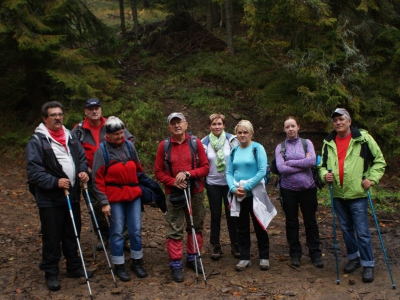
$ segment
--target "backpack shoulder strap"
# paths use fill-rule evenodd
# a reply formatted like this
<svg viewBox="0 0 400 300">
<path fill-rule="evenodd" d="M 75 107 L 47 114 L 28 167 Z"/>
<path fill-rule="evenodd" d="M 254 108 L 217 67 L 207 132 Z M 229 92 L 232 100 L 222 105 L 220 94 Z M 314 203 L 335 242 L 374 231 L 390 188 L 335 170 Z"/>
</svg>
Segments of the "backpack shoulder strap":
<svg viewBox="0 0 400 300">
<path fill-rule="evenodd" d="M 125 140 L 125 145 L 128 150 L 130 158 L 133 160 L 134 155 L 133 154 L 133 148 L 131 143 L 127 140 Z"/>
<path fill-rule="evenodd" d="M 77 137 L 80 142 L 82 141 L 83 135 L 83 130 L 82 125 L 83 127 L 83 121 L 82 121 L 78 123 L 77 130 Z"/>
<path fill-rule="evenodd" d="M 31 137 L 31 139 L 34 138 L 39 141 L 40 141 L 40 139 L 36 133 L 33 133 Z"/>
<path fill-rule="evenodd" d="M 195 159 L 196 161 L 196 166 L 200 165 L 199 164 L 199 161 L 197 145 L 197 137 L 193 135 L 190 136 L 190 141 L 188 141 L 189 146 L 191 154 L 192 164 L 192 171 L 195 167 Z"/>
<path fill-rule="evenodd" d="M 281 148 L 280 152 L 284 159 L 285 162 L 286 160 L 286 140 L 281 143 Z"/>
<path fill-rule="evenodd" d="M 107 147 L 104 142 L 101 142 L 100 144 L 101 150 L 102 148 L 103 158 L 105 163 L 105 167 L 103 176 L 105 176 L 107 172 L 110 165 L 110 155 Z"/>
<path fill-rule="evenodd" d="M 327 165 L 328 153 L 328 148 L 326 143 L 323 150 L 322 164 L 321 166 L 327 169 Z"/>
<path fill-rule="evenodd" d="M 103 158 L 107 169 L 108 165 L 109 167 L 110 161 L 110 155 L 108 150 L 105 144 L 103 143 L 105 142 L 101 142 L 100 144 L 101 150 L 102 148 Z"/>
<path fill-rule="evenodd" d="M 208 146 L 208 145 L 210 141 L 209 135 L 208 135 L 202 139 L 202 144 L 206 146 Z"/>
<path fill-rule="evenodd" d="M 165 169 L 171 173 L 169 174 L 173 177 L 171 162 L 171 141 L 169 136 L 168 138 L 164 140 L 164 159 Z"/>
<path fill-rule="evenodd" d="M 308 145 L 307 140 L 308 139 L 301 138 L 302 145 L 304 150 L 305 156 L 307 156 Z"/>
<path fill-rule="evenodd" d="M 256 161 L 258 164 L 257 159 L 257 153 L 258 155 L 257 151 L 258 152 L 257 148 L 258 148 L 254 143 L 253 141 L 252 145 L 253 143 L 253 154 Z"/>
<path fill-rule="evenodd" d="M 374 157 L 370 149 L 367 141 L 365 140 L 364 140 L 361 145 L 360 156 L 364 159 L 364 163 L 363 174 L 367 171 L 369 166 L 371 165 L 375 158 Z"/>
<path fill-rule="evenodd" d="M 231 149 L 230 157 L 230 161 L 233 162 L 235 154 L 236 151 L 239 146 L 235 146 L 235 147 Z"/>
</svg>

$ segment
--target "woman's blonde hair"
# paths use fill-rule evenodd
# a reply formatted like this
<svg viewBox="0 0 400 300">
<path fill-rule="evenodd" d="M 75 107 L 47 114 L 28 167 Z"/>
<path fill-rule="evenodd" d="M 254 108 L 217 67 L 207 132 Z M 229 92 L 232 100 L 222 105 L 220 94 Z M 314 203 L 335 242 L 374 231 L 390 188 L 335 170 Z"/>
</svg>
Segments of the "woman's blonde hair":
<svg viewBox="0 0 400 300">
<path fill-rule="evenodd" d="M 254 131 L 253 126 L 250 121 L 246 120 L 242 120 L 235 126 L 234 130 L 236 135 L 237 133 L 238 127 L 242 127 L 246 129 L 249 133 L 254 134 Z"/>
<path fill-rule="evenodd" d="M 209 116 L 208 125 L 211 125 L 215 120 L 220 119 L 221 119 L 223 124 L 225 125 L 225 116 L 223 114 L 215 113 L 216 114 L 212 114 Z"/>
</svg>

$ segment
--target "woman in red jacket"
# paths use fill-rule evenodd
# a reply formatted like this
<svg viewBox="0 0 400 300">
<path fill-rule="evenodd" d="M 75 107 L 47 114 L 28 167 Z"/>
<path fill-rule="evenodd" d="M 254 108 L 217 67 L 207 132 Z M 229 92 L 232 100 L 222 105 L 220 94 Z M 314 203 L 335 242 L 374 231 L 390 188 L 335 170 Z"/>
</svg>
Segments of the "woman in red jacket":
<svg viewBox="0 0 400 300">
<path fill-rule="evenodd" d="M 128 229 L 130 241 L 130 250 L 132 261 L 130 268 L 140 278 L 145 278 L 147 274 L 143 267 L 142 256 L 143 258 L 141 231 L 141 198 L 142 192 L 138 182 L 137 172 L 143 172 L 135 147 L 130 141 L 125 139 L 124 132 L 125 125 L 118 117 L 109 117 L 105 123 L 106 131 L 106 139 L 104 143 L 104 147 L 99 147 L 94 156 L 93 169 L 93 187 L 102 208 L 102 212 L 109 218 L 110 227 L 109 231 L 110 235 L 110 242 L 111 260 L 115 267 L 115 275 L 123 281 L 129 281 L 131 278 L 124 266 L 125 261 L 123 252 L 124 238 L 123 234 L 125 221 Z"/>
</svg>

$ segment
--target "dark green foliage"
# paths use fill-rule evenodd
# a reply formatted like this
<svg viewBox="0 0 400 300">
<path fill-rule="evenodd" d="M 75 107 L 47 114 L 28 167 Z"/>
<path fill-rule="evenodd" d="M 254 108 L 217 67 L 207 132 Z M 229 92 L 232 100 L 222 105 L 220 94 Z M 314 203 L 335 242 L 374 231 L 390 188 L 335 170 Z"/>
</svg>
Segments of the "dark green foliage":
<svg viewBox="0 0 400 300">
<path fill-rule="evenodd" d="M 18 98 L 14 97 L 13 104 L 23 104 L 36 109 L 51 98 L 63 101 L 72 100 L 83 100 L 94 95 L 103 98 L 110 97 L 113 90 L 119 85 L 119 81 L 114 78 L 116 66 L 114 60 L 109 58 L 110 51 L 115 45 L 115 39 L 112 32 L 89 11 L 82 1 L 76 0 L 40 0 L 33 1 L 11 0 L 4 0 L 0 8 L 0 38 L 7 43 L 2 51 L 7 58 L 5 71 L 1 76 L 0 81 L 6 78 L 22 79 L 23 83 L 19 87 L 22 92 Z M 3 89 L 0 94 L 2 100 L 6 95 Z M 14 64 L 21 66 L 17 71 L 13 68 Z M 10 105 L 2 101 L 0 105 Z M 14 55 L 6 55 L 8 53 L 14 53 Z"/>
<path fill-rule="evenodd" d="M 249 34 L 255 44 L 260 45 L 269 52 L 273 51 L 277 40 L 282 39 L 287 42 L 285 59 L 280 55 L 273 57 L 284 65 L 271 86 L 267 87 L 257 95 L 260 104 L 268 114 L 273 111 L 283 115 L 289 111 L 294 112 L 311 121 L 326 121 L 327 131 L 330 126 L 327 117 L 335 107 L 345 107 L 351 112 L 354 124 L 367 129 L 380 141 L 384 148 L 400 152 L 398 121 L 400 83 L 398 79 L 400 25 L 398 11 L 399 1 L 378 0 L 342 1 L 308 0 L 304 1 L 262 0 L 253 1 L 247 0 L 245 4 L 245 12 L 244 23 L 249 26 Z M 279 104 L 274 98 L 283 97 L 285 103 Z M 267 99 L 262 106 L 263 98 Z M 267 94 L 273 96 L 268 99 Z"/>
</svg>

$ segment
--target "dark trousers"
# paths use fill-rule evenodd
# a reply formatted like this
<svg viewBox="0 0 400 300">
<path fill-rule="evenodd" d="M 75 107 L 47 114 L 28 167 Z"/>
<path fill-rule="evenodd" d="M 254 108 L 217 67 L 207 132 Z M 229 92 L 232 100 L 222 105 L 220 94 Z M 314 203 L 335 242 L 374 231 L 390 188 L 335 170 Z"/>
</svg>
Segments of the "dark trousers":
<svg viewBox="0 0 400 300">
<path fill-rule="evenodd" d="M 269 259 L 269 237 L 267 231 L 264 230 L 258 222 L 253 212 L 253 196 L 247 197 L 241 202 L 240 212 L 236 225 L 237 223 L 239 241 L 239 245 L 241 250 L 240 259 L 243 260 L 250 260 L 250 249 L 251 245 L 250 232 L 250 221 L 249 214 L 251 216 L 258 243 L 259 257 L 261 259 Z"/>
<path fill-rule="evenodd" d="M 225 213 L 227 224 L 228 231 L 231 244 L 238 244 L 238 232 L 236 224 L 236 218 L 231 217 L 230 215 L 228 197 L 227 197 L 229 189 L 227 185 L 207 185 L 207 193 L 211 215 L 211 222 L 210 243 L 213 245 L 220 243 L 221 215 L 222 211 L 222 201 L 224 201 Z"/>
<path fill-rule="evenodd" d="M 61 256 L 61 249 L 66 261 L 67 270 L 73 272 L 80 268 L 82 264 L 80 258 L 77 253 L 78 248 L 76 238 L 67 204 L 49 208 L 39 208 L 39 214 L 41 223 L 42 239 L 42 260 L 39 266 L 40 270 L 44 271 L 46 277 L 53 275 L 58 275 L 59 271 L 59 263 Z M 80 234 L 81 225 L 80 204 L 78 203 L 71 204 L 77 231 Z"/>
<path fill-rule="evenodd" d="M 317 189 L 315 186 L 314 188 L 302 191 L 297 191 L 281 188 L 280 190 L 283 201 L 283 207 L 286 217 L 286 235 L 290 250 L 290 257 L 301 257 L 302 253 L 302 247 L 299 238 L 299 229 L 298 208 L 300 207 L 303 217 L 306 235 L 306 241 L 309 251 L 309 255 L 311 259 L 320 258 L 321 256 L 319 232 L 318 226 L 316 218 L 316 213 L 318 205 L 317 198 Z"/>
</svg>

